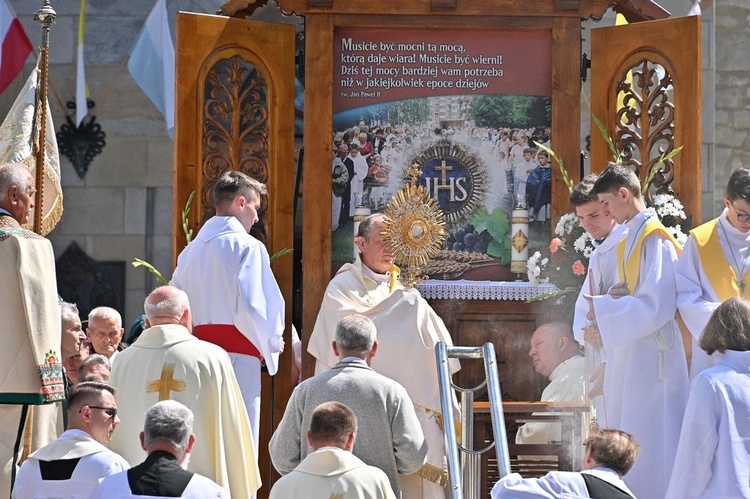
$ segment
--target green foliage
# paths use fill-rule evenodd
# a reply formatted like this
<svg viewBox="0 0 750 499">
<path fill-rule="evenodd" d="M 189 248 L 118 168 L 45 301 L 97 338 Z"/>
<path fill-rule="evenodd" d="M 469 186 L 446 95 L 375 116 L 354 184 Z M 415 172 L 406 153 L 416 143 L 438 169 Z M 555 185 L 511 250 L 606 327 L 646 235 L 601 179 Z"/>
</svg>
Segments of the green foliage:
<svg viewBox="0 0 750 499">
<path fill-rule="evenodd" d="M 663 153 L 658 160 L 652 167 L 642 184 L 642 194 L 646 193 L 655 175 L 661 168 L 664 163 L 673 157 L 677 154 L 682 150 L 684 146 L 680 146 L 679 148 L 673 150 L 668 153 Z"/>
<path fill-rule="evenodd" d="M 487 254 L 496 258 L 500 258 L 503 264 L 510 262 L 510 240 L 508 236 L 510 228 L 510 222 L 506 213 L 501 210 L 494 210 L 490 213 L 483 207 L 475 212 L 471 218 L 471 222 L 474 227 L 477 234 L 487 231 L 493 238 L 489 243 L 487 249 Z"/>
<path fill-rule="evenodd" d="M 502 126 L 513 127 L 528 127 L 551 122 L 551 113 L 549 99 L 543 97 L 531 96 L 501 95 L 479 95 L 472 100 L 469 110 L 469 117 L 475 121 L 476 125 L 481 127 L 485 126 L 494 127 Z"/>
<path fill-rule="evenodd" d="M 289 254 L 293 252 L 293 248 L 285 248 L 270 256 L 270 262 L 271 264 L 275 262 L 275 260 L 287 254 Z"/>
<path fill-rule="evenodd" d="M 142 260 L 138 258 L 134 258 L 132 264 L 134 268 L 143 267 L 155 276 L 158 282 L 163 285 L 167 285 L 169 284 L 166 278 L 164 278 L 160 271 L 157 270 L 153 265 L 146 261 Z"/>
<path fill-rule="evenodd" d="M 195 193 L 195 190 L 192 190 L 187 200 L 186 204 L 181 213 L 181 218 L 183 230 L 185 234 L 188 245 L 192 240 L 193 230 L 189 228 L 188 218 L 192 205 Z"/>
<path fill-rule="evenodd" d="M 604 125 L 601 121 L 596 115 L 592 114 L 592 118 L 603 137 L 607 143 L 613 155 L 614 162 L 618 164 L 622 162 L 622 158 L 618 149 L 617 148 L 615 143 L 608 133 Z"/>
</svg>

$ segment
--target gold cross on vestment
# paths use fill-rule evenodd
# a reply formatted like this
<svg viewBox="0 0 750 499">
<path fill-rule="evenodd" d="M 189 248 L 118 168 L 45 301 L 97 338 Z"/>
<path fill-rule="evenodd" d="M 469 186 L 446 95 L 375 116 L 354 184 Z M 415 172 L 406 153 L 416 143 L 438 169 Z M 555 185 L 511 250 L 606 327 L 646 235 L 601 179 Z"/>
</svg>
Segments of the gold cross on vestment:
<svg viewBox="0 0 750 499">
<path fill-rule="evenodd" d="M 175 364 L 171 363 L 164 363 L 161 372 L 160 379 L 148 382 L 147 387 L 147 393 L 159 392 L 159 396 L 158 400 L 160 401 L 169 400 L 171 391 L 181 392 L 185 390 L 187 384 L 185 380 L 174 379 Z"/>
</svg>

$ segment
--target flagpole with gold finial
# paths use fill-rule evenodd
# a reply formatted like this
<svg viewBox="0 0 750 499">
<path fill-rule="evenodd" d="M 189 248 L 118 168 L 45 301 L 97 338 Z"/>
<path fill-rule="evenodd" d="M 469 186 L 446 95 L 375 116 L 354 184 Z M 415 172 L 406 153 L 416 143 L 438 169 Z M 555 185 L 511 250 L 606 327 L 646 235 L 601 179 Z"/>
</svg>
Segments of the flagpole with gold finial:
<svg viewBox="0 0 750 499">
<path fill-rule="evenodd" d="M 33 228 L 34 232 L 41 233 L 42 227 L 44 188 L 44 183 L 46 163 L 46 155 L 47 101 L 48 77 L 50 28 L 56 17 L 56 13 L 52 7 L 49 0 L 45 0 L 44 5 L 35 15 L 35 19 L 42 24 L 42 42 L 39 52 L 40 62 L 39 69 L 35 117 L 34 122 L 35 132 L 31 136 L 35 138 L 36 170 L 36 189 Z"/>
</svg>

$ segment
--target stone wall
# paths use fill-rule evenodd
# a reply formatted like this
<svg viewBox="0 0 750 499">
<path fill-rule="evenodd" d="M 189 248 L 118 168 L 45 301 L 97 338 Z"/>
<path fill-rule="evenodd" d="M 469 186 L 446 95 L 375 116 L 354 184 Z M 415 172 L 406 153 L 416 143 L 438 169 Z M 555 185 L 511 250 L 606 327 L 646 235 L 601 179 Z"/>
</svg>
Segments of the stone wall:
<svg viewBox="0 0 750 499">
<path fill-rule="evenodd" d="M 95 107 L 92 112 L 106 134 L 106 145 L 102 153 L 93 160 L 85 177 L 81 180 L 66 157 L 61 159 L 61 171 L 64 196 L 64 216 L 50 237 L 57 257 L 74 241 L 91 257 L 100 261 L 126 261 L 124 324 L 126 328 L 142 311 L 145 294 L 157 284 L 143 269 L 135 269 L 130 264 L 135 257 L 147 259 L 168 276 L 171 274 L 172 214 L 172 142 L 166 134 L 165 123 L 159 112 L 121 66 L 153 5 L 155 0 L 131 0 L 127 2 L 104 0 L 88 0 L 85 51 L 86 79 Z M 65 110 L 54 94 L 64 102 L 74 99 L 76 80 L 75 73 L 79 1 L 52 1 L 58 17 L 51 30 L 50 67 L 50 103 L 56 130 L 65 122 Z M 41 43 L 41 27 L 33 18 L 34 12 L 44 4 L 41 0 L 10 0 L 35 48 Z M 35 59 L 31 55 L 24 71 L 0 97 L 0 115 L 5 115 L 33 67 Z M 186 9 L 200 2 L 174 2 Z"/>
<path fill-rule="evenodd" d="M 716 18 L 716 48 L 715 52 L 716 80 L 715 86 L 716 92 L 715 112 L 714 116 L 716 125 L 716 166 L 714 177 L 716 187 L 715 210 L 723 209 L 722 191 L 732 170 L 740 166 L 750 167 L 750 87 L 750 3 L 743 0 L 722 0 L 716 2 L 715 12 Z"/>
</svg>

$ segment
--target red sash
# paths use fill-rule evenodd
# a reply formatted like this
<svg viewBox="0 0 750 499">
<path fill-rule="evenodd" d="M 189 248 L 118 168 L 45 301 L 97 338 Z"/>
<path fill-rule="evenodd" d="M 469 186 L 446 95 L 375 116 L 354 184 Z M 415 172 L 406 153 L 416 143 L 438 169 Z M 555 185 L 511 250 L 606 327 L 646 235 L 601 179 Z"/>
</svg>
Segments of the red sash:
<svg viewBox="0 0 750 499">
<path fill-rule="evenodd" d="M 263 358 L 257 347 L 233 325 L 224 324 L 194 325 L 193 332 L 194 336 L 202 340 L 216 345 L 231 353 L 243 354 L 252 356 L 262 360 Z"/>
</svg>

